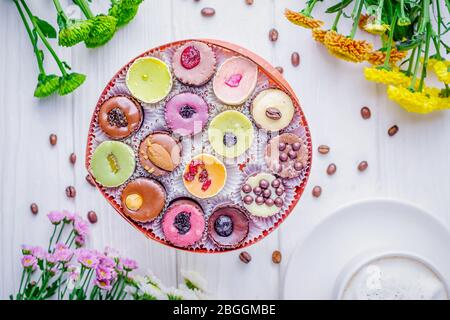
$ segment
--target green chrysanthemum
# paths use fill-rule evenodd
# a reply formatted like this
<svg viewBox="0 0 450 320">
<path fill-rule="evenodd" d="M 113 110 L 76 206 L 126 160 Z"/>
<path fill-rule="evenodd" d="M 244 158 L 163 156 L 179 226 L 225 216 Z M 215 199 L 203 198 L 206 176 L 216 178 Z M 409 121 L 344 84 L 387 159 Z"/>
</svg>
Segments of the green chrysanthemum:
<svg viewBox="0 0 450 320">
<path fill-rule="evenodd" d="M 59 79 L 59 87 L 58 94 L 60 95 L 64 95 L 68 94 L 72 92 L 80 86 L 85 81 L 86 77 L 85 75 L 77 73 L 71 73 L 64 76 Z"/>
<path fill-rule="evenodd" d="M 58 37 L 58 44 L 66 47 L 70 47 L 79 43 L 86 40 L 90 33 L 93 23 L 89 20 L 69 20 L 65 27 L 60 29 Z"/>
<path fill-rule="evenodd" d="M 112 38 L 115 33 L 117 26 L 117 20 L 115 17 L 106 15 L 97 15 L 91 20 L 93 24 L 90 32 L 88 37 L 85 41 L 86 47 L 91 48 L 99 47 L 107 42 Z"/>
<path fill-rule="evenodd" d="M 108 14 L 117 18 L 117 27 L 121 27 L 125 25 L 131 21 L 136 15 L 138 11 L 138 7 L 137 6 L 133 6 L 128 8 L 119 6 L 121 5 L 112 5 L 110 9 L 109 10 Z"/>
<path fill-rule="evenodd" d="M 38 83 L 35 89 L 34 94 L 35 97 L 40 98 L 47 97 L 51 95 L 57 91 L 59 87 L 59 77 L 53 74 L 49 75 L 43 74 L 39 74 L 38 79 Z"/>
</svg>

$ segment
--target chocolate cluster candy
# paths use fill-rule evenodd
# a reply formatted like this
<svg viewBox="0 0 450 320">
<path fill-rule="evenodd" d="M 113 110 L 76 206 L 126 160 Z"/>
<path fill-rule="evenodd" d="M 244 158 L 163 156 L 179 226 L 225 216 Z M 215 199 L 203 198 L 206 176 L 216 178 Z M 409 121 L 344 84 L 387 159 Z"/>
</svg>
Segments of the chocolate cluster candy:
<svg viewBox="0 0 450 320">
<path fill-rule="evenodd" d="M 291 178 L 298 177 L 307 164 L 308 156 L 308 150 L 300 137 L 291 133 L 285 133 L 271 139 L 266 147 L 265 158 L 266 163 L 272 172 L 283 178 Z"/>
<path fill-rule="evenodd" d="M 280 178 L 276 178 L 273 174 L 262 172 L 248 177 L 246 181 L 241 188 L 241 197 L 245 207 L 253 215 L 263 217 L 272 216 L 280 211 L 284 204 L 284 199 L 285 189 Z"/>
</svg>

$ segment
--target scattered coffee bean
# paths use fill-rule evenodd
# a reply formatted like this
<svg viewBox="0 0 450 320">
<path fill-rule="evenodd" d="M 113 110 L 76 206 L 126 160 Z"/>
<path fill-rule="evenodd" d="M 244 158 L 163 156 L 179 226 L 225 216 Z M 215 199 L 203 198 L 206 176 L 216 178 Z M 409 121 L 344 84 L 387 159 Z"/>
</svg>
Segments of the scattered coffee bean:
<svg viewBox="0 0 450 320">
<path fill-rule="evenodd" d="M 94 181 L 91 175 L 87 174 L 85 180 L 86 178 L 86 180 L 90 185 L 94 187 L 96 186 Z"/>
<path fill-rule="evenodd" d="M 206 7 L 201 10 L 201 12 L 202 16 L 207 17 L 211 17 L 215 15 L 215 9 L 210 7 Z"/>
<path fill-rule="evenodd" d="M 71 164 L 75 164 L 76 162 L 76 160 L 77 158 L 75 153 L 71 153 L 69 159 L 71 163 Z"/>
<path fill-rule="evenodd" d="M 360 112 L 363 119 L 369 119 L 371 117 L 371 113 L 370 109 L 366 106 L 365 106 L 361 108 Z"/>
<path fill-rule="evenodd" d="M 245 1 L 247 5 L 252 5 L 254 1 L 252 0 L 245 0 Z"/>
<path fill-rule="evenodd" d="M 278 264 L 281 262 L 282 258 L 281 252 L 277 250 L 275 250 L 272 254 L 272 259 L 273 263 Z"/>
<path fill-rule="evenodd" d="M 240 259 L 243 263 L 248 264 L 251 260 L 252 259 L 250 254 L 248 252 L 244 251 L 240 253 L 239 256 Z"/>
<path fill-rule="evenodd" d="M 50 134 L 49 139 L 50 143 L 52 146 L 56 145 L 57 141 L 57 135 L 55 134 Z"/>
<path fill-rule="evenodd" d="M 293 52 L 291 56 L 291 62 L 294 67 L 295 67 L 299 66 L 300 62 L 300 56 L 298 52 Z"/>
<path fill-rule="evenodd" d="M 333 163 L 332 163 L 328 165 L 327 170 L 328 171 L 326 171 L 328 175 L 332 175 L 335 174 L 335 173 L 337 169 L 336 165 Z"/>
<path fill-rule="evenodd" d="M 392 137 L 393 136 L 399 131 L 399 127 L 396 125 L 394 125 L 388 129 L 388 135 Z"/>
<path fill-rule="evenodd" d="M 90 211 L 87 213 L 87 217 L 90 223 L 93 224 L 97 222 L 98 220 L 97 215 L 94 211 Z"/>
<path fill-rule="evenodd" d="M 328 154 L 330 150 L 330 147 L 326 145 L 320 145 L 318 148 L 318 152 L 321 154 Z"/>
<path fill-rule="evenodd" d="M 279 73 L 283 74 L 284 70 L 283 67 L 279 66 L 275 67 L 275 68 Z"/>
<path fill-rule="evenodd" d="M 322 190 L 323 189 L 319 186 L 315 186 L 312 191 L 312 195 L 317 198 L 321 196 Z"/>
<path fill-rule="evenodd" d="M 278 32 L 275 28 L 271 28 L 273 29 L 270 29 L 269 33 L 269 37 L 270 41 L 274 42 L 278 40 L 279 33 Z"/>
<path fill-rule="evenodd" d="M 32 214 L 36 215 L 37 214 L 39 210 L 37 205 L 36 203 L 32 203 L 30 206 L 30 211 L 31 209 Z"/>
<path fill-rule="evenodd" d="M 74 198 L 76 195 L 76 190 L 74 186 L 68 186 L 65 191 L 66 192 L 66 196 L 69 198 Z"/>
<path fill-rule="evenodd" d="M 363 171 L 365 171 L 368 167 L 368 162 L 366 161 L 361 161 L 358 165 L 358 170 L 362 172 Z"/>
</svg>

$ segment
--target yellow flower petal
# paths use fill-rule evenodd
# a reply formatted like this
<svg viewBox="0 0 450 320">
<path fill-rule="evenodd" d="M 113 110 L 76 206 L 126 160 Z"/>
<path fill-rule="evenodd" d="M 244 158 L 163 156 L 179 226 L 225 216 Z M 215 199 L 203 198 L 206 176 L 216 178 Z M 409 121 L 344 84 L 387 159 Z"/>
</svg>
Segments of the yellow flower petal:
<svg viewBox="0 0 450 320">
<path fill-rule="evenodd" d="M 450 75 L 449 68 L 444 61 L 438 61 L 433 64 L 433 69 L 437 76 L 440 81 L 445 83 L 448 84 L 450 83 Z"/>
<path fill-rule="evenodd" d="M 361 62 L 366 60 L 369 54 L 372 50 L 372 45 L 366 41 L 362 40 L 355 40 L 347 37 L 332 30 L 329 30 L 325 35 L 324 39 L 324 43 L 327 48 L 331 54 L 337 57 L 347 61 L 356 62 Z"/>
<path fill-rule="evenodd" d="M 408 87 L 411 82 L 411 78 L 401 72 L 397 70 L 389 70 L 372 67 L 370 68 L 364 68 L 364 74 L 366 79 L 373 82 L 382 83 L 386 85 L 391 85 L 404 87 Z"/>
<path fill-rule="evenodd" d="M 285 9 L 285 13 L 284 14 L 287 19 L 294 24 L 301 26 L 305 28 L 313 29 L 322 27 L 324 24 L 324 22 L 320 20 L 309 17 L 305 15 L 300 12 L 296 12 L 289 9 Z"/>
<path fill-rule="evenodd" d="M 370 63 L 374 65 L 380 65 L 384 64 L 386 56 L 386 52 L 381 51 L 377 50 L 370 53 L 367 60 Z M 389 62 L 392 66 L 393 65 L 402 60 L 406 57 L 407 53 L 407 51 L 399 51 L 395 48 L 393 48 L 390 55 Z"/>
<path fill-rule="evenodd" d="M 312 30 L 312 35 L 313 39 L 323 44 L 324 44 L 325 38 L 325 34 L 326 36 L 327 31 L 319 28 L 316 28 Z"/>
<path fill-rule="evenodd" d="M 389 26 L 383 24 L 371 23 L 365 23 L 362 28 L 367 32 L 376 35 L 380 35 L 385 33 L 389 28 Z"/>
<path fill-rule="evenodd" d="M 443 98 L 431 95 L 424 90 L 424 92 L 413 92 L 406 88 L 390 85 L 387 90 L 388 97 L 392 100 L 396 102 L 402 107 L 409 112 L 424 114 L 439 110 L 448 109 L 450 108 L 450 98 Z M 427 89 L 430 90 L 431 88 Z"/>
</svg>

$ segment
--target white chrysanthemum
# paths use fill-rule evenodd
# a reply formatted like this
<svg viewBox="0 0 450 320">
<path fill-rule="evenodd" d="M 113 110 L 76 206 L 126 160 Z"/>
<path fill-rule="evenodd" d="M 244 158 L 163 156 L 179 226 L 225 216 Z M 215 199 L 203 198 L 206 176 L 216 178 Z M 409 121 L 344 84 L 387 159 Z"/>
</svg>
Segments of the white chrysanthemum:
<svg viewBox="0 0 450 320">
<path fill-rule="evenodd" d="M 155 287 L 161 290 L 164 290 L 164 285 L 160 279 L 154 275 L 154 273 L 150 270 L 149 269 L 147 275 L 145 275 L 145 283 L 146 283 Z"/>
<path fill-rule="evenodd" d="M 204 292 L 207 292 L 207 282 L 198 272 L 194 271 L 189 271 L 181 270 L 181 274 L 184 280 L 184 282 L 187 287 L 188 288 L 192 290 L 197 289 Z"/>
<path fill-rule="evenodd" d="M 169 300 L 198 300 L 197 296 L 193 293 L 193 291 L 186 288 L 187 289 L 181 289 L 172 287 L 166 289 L 165 292 Z"/>
</svg>

